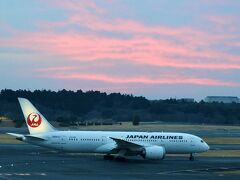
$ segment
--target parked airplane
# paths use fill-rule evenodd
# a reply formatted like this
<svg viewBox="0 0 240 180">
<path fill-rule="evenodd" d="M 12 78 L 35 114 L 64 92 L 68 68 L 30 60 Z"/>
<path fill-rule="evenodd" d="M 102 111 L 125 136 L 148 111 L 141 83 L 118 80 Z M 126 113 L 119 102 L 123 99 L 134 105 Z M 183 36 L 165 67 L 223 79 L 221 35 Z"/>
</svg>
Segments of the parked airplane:
<svg viewBox="0 0 240 180">
<path fill-rule="evenodd" d="M 190 154 L 190 160 L 194 160 L 193 154 L 204 152 L 209 150 L 208 144 L 198 137 L 194 135 L 184 133 L 150 132 L 125 132 L 103 131 L 64 131 L 56 130 L 38 110 L 32 105 L 30 101 L 24 98 L 18 98 L 22 110 L 25 118 L 26 123 L 30 133 L 26 135 L 13 133 L 8 133 L 9 135 L 13 135 L 19 140 L 28 143 L 44 147 L 63 151 L 87 153 L 100 153 L 105 154 L 104 159 L 124 159 L 128 156 L 140 156 L 146 159 L 154 159 L 158 160 L 163 159 L 166 154 Z"/>
</svg>

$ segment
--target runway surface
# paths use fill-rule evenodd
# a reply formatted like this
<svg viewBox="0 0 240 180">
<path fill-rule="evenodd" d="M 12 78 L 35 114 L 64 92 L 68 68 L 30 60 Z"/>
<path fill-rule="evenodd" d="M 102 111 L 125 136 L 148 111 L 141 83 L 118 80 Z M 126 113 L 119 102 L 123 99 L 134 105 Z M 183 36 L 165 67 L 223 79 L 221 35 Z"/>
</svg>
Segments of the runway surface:
<svg viewBox="0 0 240 180">
<path fill-rule="evenodd" d="M 197 157 L 195 161 L 189 161 L 187 157 L 176 156 L 167 156 L 163 161 L 150 161 L 138 159 L 132 159 L 122 162 L 105 160 L 99 155 L 91 155 L 73 154 L 59 153 L 46 149 L 26 144 L 16 145 L 0 144 L 0 179 L 84 179 L 88 180 L 97 179 L 153 179 L 202 179 L 206 180 L 211 179 L 224 179 L 228 178 L 235 179 L 239 179 L 240 175 L 240 158 Z"/>
<path fill-rule="evenodd" d="M 211 150 L 240 150 L 240 144 L 209 144 Z"/>
</svg>

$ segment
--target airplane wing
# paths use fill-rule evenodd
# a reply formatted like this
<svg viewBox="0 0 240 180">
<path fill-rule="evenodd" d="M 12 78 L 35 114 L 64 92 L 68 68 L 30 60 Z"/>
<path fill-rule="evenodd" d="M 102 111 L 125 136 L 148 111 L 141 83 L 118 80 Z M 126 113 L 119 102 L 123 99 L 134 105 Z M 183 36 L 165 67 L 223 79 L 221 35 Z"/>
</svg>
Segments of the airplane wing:
<svg viewBox="0 0 240 180">
<path fill-rule="evenodd" d="M 144 146 L 131 142 L 125 141 L 126 140 L 110 137 L 108 137 L 115 141 L 117 145 L 116 149 L 120 150 L 119 151 L 123 150 L 125 151 L 125 155 L 135 155 L 140 153 L 144 150 Z"/>
</svg>

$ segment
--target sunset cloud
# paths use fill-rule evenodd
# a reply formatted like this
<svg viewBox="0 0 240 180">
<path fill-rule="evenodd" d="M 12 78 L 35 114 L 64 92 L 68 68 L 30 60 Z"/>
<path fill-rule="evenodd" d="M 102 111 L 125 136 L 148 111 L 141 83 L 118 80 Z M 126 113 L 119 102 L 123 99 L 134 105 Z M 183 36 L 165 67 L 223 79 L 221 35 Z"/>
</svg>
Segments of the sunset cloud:
<svg viewBox="0 0 240 180">
<path fill-rule="evenodd" d="M 77 79 L 86 80 L 97 81 L 101 81 L 114 84 L 127 84 L 131 83 L 142 84 L 193 84 L 197 85 L 218 86 L 231 86 L 229 87 L 235 86 L 239 86 L 239 83 L 231 82 L 225 82 L 220 80 L 208 79 L 201 78 L 187 77 L 176 76 L 175 78 L 171 77 L 159 78 L 154 78 L 154 79 L 142 76 L 134 77 L 119 77 L 110 75 L 102 74 L 85 74 L 79 73 L 71 74 L 63 74 L 53 73 L 55 74 L 50 74 L 46 75 L 46 74 L 42 75 L 38 75 L 35 77 L 41 77 L 57 79 L 68 80 L 68 79 L 73 80 L 79 80 Z"/>
<path fill-rule="evenodd" d="M 0 40 L 1 46 L 5 47 L 26 48 L 30 50 L 37 51 L 57 57 L 64 57 L 70 60 L 81 61 L 97 61 L 116 60 L 114 61 L 124 60 L 136 63 L 164 67 L 184 68 L 201 69 L 240 69 L 240 55 L 235 55 L 224 52 L 218 52 L 215 50 L 211 50 L 207 49 L 198 51 L 194 47 L 190 48 L 174 43 L 156 38 L 148 37 L 133 37 L 126 39 L 111 37 L 107 37 L 92 35 L 88 35 L 72 33 L 57 34 L 49 33 L 38 33 L 26 34 L 18 34 L 17 37 L 9 38 Z"/>
<path fill-rule="evenodd" d="M 77 0 L 47 1 L 42 1 L 20 3 L 14 0 L 14 7 L 22 7 L 16 8 L 13 14 L 9 14 L 7 10 L 3 10 L 0 22 L 0 64 L 3 71 L 11 77 L 17 72 L 31 81 L 31 77 L 47 86 L 49 79 L 55 82 L 86 81 L 91 84 L 97 82 L 99 88 L 105 89 L 104 82 L 113 85 L 115 89 L 121 89 L 117 85 L 123 86 L 127 92 L 131 92 L 130 88 L 137 84 L 140 87 L 150 87 L 154 84 L 168 94 L 167 85 L 177 85 L 183 88 L 187 85 L 202 87 L 210 87 L 223 90 L 225 88 L 238 88 L 240 83 L 239 75 L 240 63 L 240 26 L 237 22 L 240 16 L 239 12 L 234 10 L 239 6 L 237 2 L 233 5 L 224 0 L 219 4 L 206 1 L 200 2 L 181 2 L 182 9 L 181 11 L 170 2 L 163 3 L 159 1 L 153 2 L 142 2 L 132 6 L 130 2 L 113 1 L 105 2 L 82 0 Z M 75 88 L 82 87 L 80 83 L 74 83 Z M 11 69 L 12 74 L 6 70 Z M 221 8 L 226 6 L 226 11 Z M 191 7 L 193 11 L 187 11 Z M 215 9 L 213 13 L 210 9 Z"/>
</svg>

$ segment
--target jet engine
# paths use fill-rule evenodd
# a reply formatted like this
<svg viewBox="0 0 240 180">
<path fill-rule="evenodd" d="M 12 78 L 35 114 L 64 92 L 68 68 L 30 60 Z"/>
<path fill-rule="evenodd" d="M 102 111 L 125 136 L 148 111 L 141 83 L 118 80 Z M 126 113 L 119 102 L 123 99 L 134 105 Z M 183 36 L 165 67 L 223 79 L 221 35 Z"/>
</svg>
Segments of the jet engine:
<svg viewBox="0 0 240 180">
<path fill-rule="evenodd" d="M 159 160 L 163 159 L 165 155 L 165 148 L 161 146 L 155 146 L 157 145 L 153 146 L 145 147 L 142 154 L 142 157 L 146 159 Z"/>
</svg>

